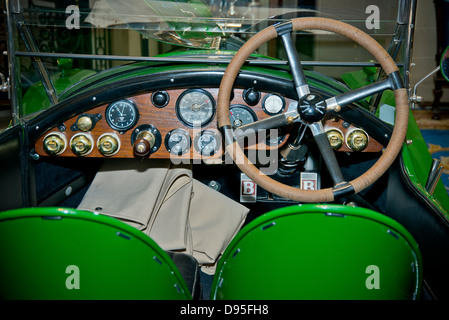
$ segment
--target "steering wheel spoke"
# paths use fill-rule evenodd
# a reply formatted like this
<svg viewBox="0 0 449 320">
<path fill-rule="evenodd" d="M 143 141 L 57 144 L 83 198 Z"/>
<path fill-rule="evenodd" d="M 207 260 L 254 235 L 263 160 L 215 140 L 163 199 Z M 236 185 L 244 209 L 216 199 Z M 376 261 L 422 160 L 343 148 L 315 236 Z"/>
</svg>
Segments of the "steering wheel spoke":
<svg viewBox="0 0 449 320">
<path fill-rule="evenodd" d="M 242 126 L 234 130 L 233 135 L 234 133 L 234 139 L 239 140 L 252 135 L 260 131 L 273 129 L 280 128 L 289 124 L 295 121 L 298 117 L 297 111 L 289 111 L 284 113 L 283 113 L 261 120 Z"/>
<path fill-rule="evenodd" d="M 389 78 L 384 80 L 356 89 L 346 92 L 326 100 L 327 110 L 339 111 L 341 107 L 359 101 L 377 93 L 387 90 L 394 88 Z"/>
<path fill-rule="evenodd" d="M 321 122 L 317 122 L 315 123 L 307 125 L 310 129 L 320 152 L 324 162 L 333 181 L 334 186 L 340 185 L 345 182 L 344 178 L 337 160 L 335 153 L 330 144 Z"/>
<path fill-rule="evenodd" d="M 292 22 L 287 22 L 277 26 L 276 30 L 281 39 L 283 43 L 293 78 L 298 96 L 300 98 L 310 93 L 310 89 L 307 83 L 306 79 L 299 56 L 295 47 L 294 42 L 292 38 Z"/>
<path fill-rule="evenodd" d="M 223 77 L 219 90 L 217 112 L 218 124 L 225 136 L 226 148 L 237 166 L 261 187 L 270 192 L 284 198 L 302 202 L 329 202 L 338 197 L 360 192 L 381 177 L 389 168 L 400 152 L 405 139 L 407 129 L 409 109 L 407 89 L 404 88 L 397 65 L 381 45 L 364 32 L 346 23 L 330 19 L 314 17 L 292 19 L 290 22 L 268 27 L 255 35 L 242 46 L 230 62 Z M 232 128 L 229 115 L 229 100 L 231 91 L 240 69 L 251 54 L 263 44 L 277 37 L 281 37 L 286 51 L 298 97 L 298 107 L 287 112 L 240 128 L 241 133 L 250 128 L 252 132 L 259 130 L 266 130 L 283 126 L 293 122 L 300 121 L 310 128 L 334 183 L 334 187 L 316 190 L 304 190 L 283 184 L 262 173 L 255 165 L 250 162 L 239 145 L 236 138 L 245 136 Z M 388 145 L 376 163 L 359 177 L 349 182 L 345 182 L 336 158 L 335 154 L 330 145 L 321 123 L 324 115 L 328 110 L 338 111 L 343 106 L 350 104 L 387 89 L 394 90 L 396 103 L 395 124 L 393 132 Z M 291 34 L 295 31 L 303 30 L 321 30 L 333 32 L 349 38 L 370 52 L 379 63 L 389 78 L 370 85 L 341 94 L 326 100 L 316 94 L 310 92 Z"/>
</svg>

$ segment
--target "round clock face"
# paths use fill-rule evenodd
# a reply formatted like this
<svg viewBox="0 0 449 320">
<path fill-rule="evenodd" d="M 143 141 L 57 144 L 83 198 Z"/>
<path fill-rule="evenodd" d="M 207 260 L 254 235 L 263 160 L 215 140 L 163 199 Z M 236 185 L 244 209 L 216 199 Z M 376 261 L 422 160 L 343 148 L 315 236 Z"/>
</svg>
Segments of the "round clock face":
<svg viewBox="0 0 449 320">
<path fill-rule="evenodd" d="M 106 110 L 105 115 L 107 122 L 111 128 L 120 132 L 124 132 L 130 129 L 135 126 L 138 120 L 139 115 L 137 107 L 131 101 L 127 100 L 119 100 L 109 105 Z"/>
</svg>

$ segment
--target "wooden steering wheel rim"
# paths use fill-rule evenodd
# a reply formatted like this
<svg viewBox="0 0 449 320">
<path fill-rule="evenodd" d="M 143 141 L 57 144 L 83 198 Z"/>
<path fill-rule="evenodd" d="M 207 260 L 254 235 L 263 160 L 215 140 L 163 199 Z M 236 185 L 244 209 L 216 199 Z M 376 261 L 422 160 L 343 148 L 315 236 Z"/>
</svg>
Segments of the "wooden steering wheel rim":
<svg viewBox="0 0 449 320">
<path fill-rule="evenodd" d="M 304 190 L 286 185 L 272 179 L 263 173 L 248 160 L 238 142 L 232 140 L 232 130 L 229 112 L 230 97 L 233 85 L 243 64 L 252 53 L 263 44 L 279 36 L 275 26 L 270 26 L 255 35 L 240 48 L 228 65 L 220 85 L 217 106 L 217 116 L 218 124 L 225 136 L 226 149 L 239 169 L 264 189 L 286 199 L 303 202 L 332 202 L 335 197 L 335 188 L 330 188 L 315 190 Z M 408 96 L 406 88 L 401 87 L 394 90 L 396 105 L 395 124 L 391 138 L 382 155 L 372 167 L 359 177 L 349 182 L 354 192 L 358 193 L 373 183 L 383 175 L 395 160 L 401 150 L 406 135 L 409 113 Z M 308 30 L 320 30 L 329 31 L 349 38 L 369 51 L 382 67 L 387 76 L 399 71 L 395 62 L 380 44 L 364 32 L 348 24 L 339 21 L 323 18 L 309 17 L 307 18 L 298 18 L 291 20 L 293 31 Z"/>
</svg>

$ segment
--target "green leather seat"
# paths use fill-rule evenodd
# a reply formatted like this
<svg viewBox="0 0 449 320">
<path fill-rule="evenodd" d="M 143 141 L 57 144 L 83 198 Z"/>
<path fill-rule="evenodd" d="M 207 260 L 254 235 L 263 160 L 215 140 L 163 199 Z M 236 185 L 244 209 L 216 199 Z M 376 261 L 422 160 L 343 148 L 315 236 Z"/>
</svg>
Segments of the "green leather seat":
<svg viewBox="0 0 449 320">
<path fill-rule="evenodd" d="M 336 205 L 302 205 L 288 207 L 270 212 L 253 220 L 238 233 L 224 253 L 218 265 L 211 292 L 211 299 L 364 299 L 415 299 L 419 297 L 422 281 L 421 254 L 415 241 L 406 229 L 393 220 L 379 213 L 367 209 Z"/>
<path fill-rule="evenodd" d="M 191 295 L 185 282 L 169 256 L 150 238 L 141 232 L 113 218 L 77 210 L 58 208 L 23 208 L 0 213 L 0 298 L 5 299 L 191 299 Z"/>
</svg>

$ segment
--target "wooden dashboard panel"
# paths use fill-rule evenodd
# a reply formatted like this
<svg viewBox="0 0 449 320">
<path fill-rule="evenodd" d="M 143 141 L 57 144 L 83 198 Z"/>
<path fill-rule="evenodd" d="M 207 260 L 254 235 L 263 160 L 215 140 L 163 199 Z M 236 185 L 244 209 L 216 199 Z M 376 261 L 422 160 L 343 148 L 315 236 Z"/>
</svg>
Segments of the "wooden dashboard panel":
<svg viewBox="0 0 449 320">
<path fill-rule="evenodd" d="M 160 147 L 157 151 L 148 156 L 152 158 L 188 158 L 192 159 L 215 158 L 220 158 L 223 152 L 222 148 L 212 156 L 208 157 L 200 154 L 193 146 L 195 138 L 200 132 L 207 129 L 215 131 L 218 134 L 216 114 L 210 123 L 203 127 L 199 128 L 193 128 L 186 125 L 179 120 L 176 113 L 176 102 L 180 95 L 187 89 L 174 89 L 172 90 L 167 90 L 170 98 L 169 102 L 165 107 L 161 108 L 154 106 L 151 100 L 152 92 L 128 98 L 131 101 L 138 107 L 139 113 L 139 119 L 134 128 L 123 133 L 120 133 L 109 126 L 105 118 L 105 112 L 108 105 L 104 105 L 91 109 L 88 113 L 92 115 L 101 115 L 101 119 L 96 124 L 92 130 L 84 133 L 91 136 L 95 144 L 101 135 L 107 133 L 113 133 L 120 137 L 120 150 L 112 157 L 121 158 L 135 158 L 131 141 L 131 137 L 133 130 L 141 125 L 151 125 L 159 130 L 162 140 Z M 171 154 L 167 149 L 164 142 L 165 138 L 170 131 L 177 128 L 181 128 L 187 131 L 191 137 L 192 145 L 189 152 L 181 156 Z M 261 104 L 264 97 L 267 93 L 263 93 L 259 102 L 256 106 L 249 107 L 242 97 L 243 89 L 235 89 L 231 106 L 238 104 L 247 106 L 251 109 L 259 120 L 269 117 L 262 109 Z M 73 136 L 81 131 L 74 131 L 70 128 L 76 123 L 79 114 L 64 122 L 66 130 L 62 133 L 69 144 Z M 35 144 L 35 149 L 38 154 L 42 156 L 48 156 L 43 147 L 43 141 L 46 135 L 52 132 L 60 132 L 57 128 L 53 128 L 38 139 Z M 86 157 L 104 157 L 94 145 L 93 149 Z M 276 149 L 282 144 L 276 146 L 269 146 L 264 143 L 260 143 L 251 148 Z M 58 156 L 69 157 L 77 157 L 68 146 L 64 152 Z M 211 94 L 216 101 L 218 94 L 218 88 L 205 89 Z M 287 107 L 292 101 L 285 98 Z"/>
<path fill-rule="evenodd" d="M 192 128 L 180 121 L 176 113 L 176 103 L 180 95 L 187 89 L 172 89 L 166 91 L 169 95 L 169 102 L 164 108 L 158 108 L 151 102 L 151 92 L 127 98 L 137 106 L 139 113 L 139 119 L 135 126 L 126 132 L 121 133 L 111 128 L 105 118 L 106 104 L 89 110 L 88 115 L 98 115 L 99 119 L 91 130 L 83 133 L 93 138 L 94 146 L 91 152 L 83 157 L 104 157 L 99 151 L 96 145 L 99 137 L 106 133 L 116 134 L 120 140 L 120 150 L 112 157 L 119 158 L 135 158 L 132 142 L 131 144 L 133 130 L 142 125 L 150 125 L 158 129 L 161 136 L 161 143 L 159 149 L 147 157 L 153 158 L 170 159 L 220 159 L 224 151 L 222 147 L 213 156 L 204 156 L 197 151 L 194 146 L 195 137 L 203 131 L 207 129 L 215 131 L 218 135 L 216 115 L 213 117 L 212 121 L 202 128 Z M 180 156 L 171 154 L 166 147 L 164 141 L 169 132 L 180 127 L 189 133 L 191 140 L 191 148 L 188 152 Z M 77 115 L 64 122 L 66 130 L 62 132 L 56 127 L 47 132 L 38 139 L 35 144 L 35 150 L 41 156 L 48 156 L 43 146 L 44 139 L 50 132 L 59 132 L 64 135 L 68 144 L 74 135 L 83 131 L 71 129 L 80 115 Z M 243 89 L 235 89 L 231 105 L 243 105 L 253 111 L 258 120 L 270 117 L 262 108 L 262 100 L 271 93 L 262 92 L 259 102 L 254 106 L 248 106 L 243 97 Z M 342 120 L 335 118 L 324 121 L 325 129 L 336 127 L 344 134 L 354 127 L 345 127 Z M 376 152 L 381 151 L 383 147 L 371 137 L 368 146 L 363 152 Z M 276 149 L 282 146 L 287 139 L 284 139 L 279 145 L 269 146 L 263 142 L 259 142 L 248 148 L 257 149 Z M 65 151 L 58 156 L 67 157 L 76 157 L 69 144 Z M 216 102 L 218 94 L 218 88 L 203 89 L 210 93 Z M 291 103 L 297 103 L 293 100 L 285 98 L 285 111 Z M 344 143 L 339 151 L 352 152 Z"/>
</svg>

